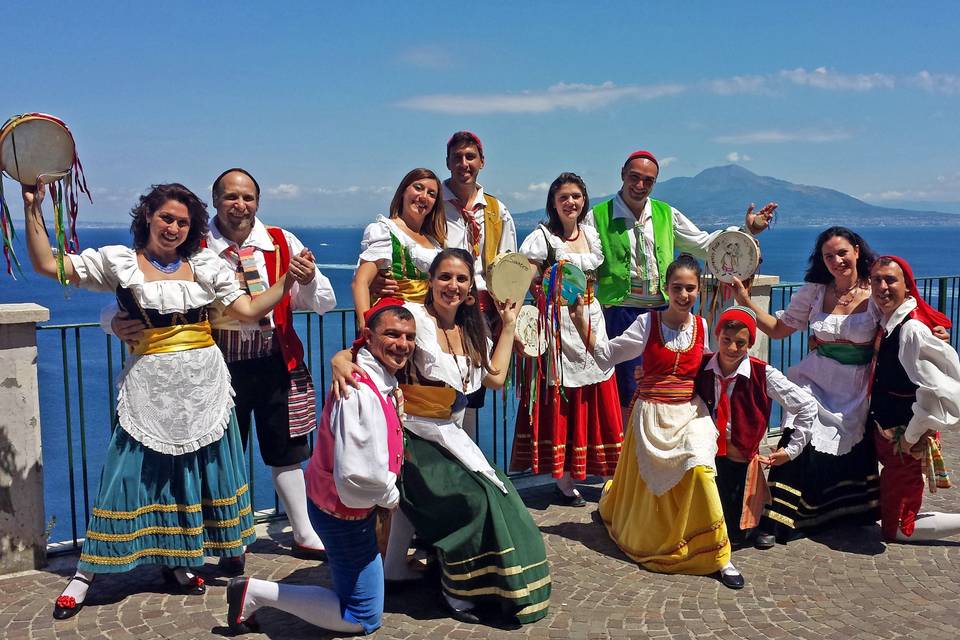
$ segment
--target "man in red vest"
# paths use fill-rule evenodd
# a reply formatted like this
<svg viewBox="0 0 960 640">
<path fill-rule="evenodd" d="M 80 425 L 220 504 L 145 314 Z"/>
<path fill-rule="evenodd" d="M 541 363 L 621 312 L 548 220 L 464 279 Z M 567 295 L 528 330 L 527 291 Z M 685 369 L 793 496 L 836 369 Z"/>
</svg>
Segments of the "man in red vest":
<svg viewBox="0 0 960 640">
<path fill-rule="evenodd" d="M 303 347 L 293 327 L 292 310 L 307 310 L 322 314 L 334 308 L 336 301 L 333 289 L 328 279 L 316 270 L 312 253 L 290 232 L 263 224 L 257 217 L 261 189 L 251 174 L 242 168 L 232 168 L 222 173 L 213 183 L 212 195 L 216 214 L 204 243 L 229 263 L 247 292 L 256 295 L 290 270 L 297 283 L 272 312 L 257 324 L 244 324 L 215 311 L 210 315 L 214 338 L 223 353 L 231 374 L 241 435 L 246 446 L 252 417 L 256 418 L 258 443 L 263 461 L 271 467 L 275 489 L 283 503 L 293 531 L 295 556 L 318 559 L 323 557 L 323 544 L 311 525 L 307 512 L 304 476 L 301 464 L 311 456 L 307 434 L 316 429 L 316 397 L 311 377 L 303 361 Z M 112 332 L 124 341 L 136 340 L 144 326 L 138 321 L 128 321 L 117 315 L 110 323 Z M 238 561 L 221 561 L 221 567 L 227 575 L 243 573 L 242 555 Z"/>
</svg>

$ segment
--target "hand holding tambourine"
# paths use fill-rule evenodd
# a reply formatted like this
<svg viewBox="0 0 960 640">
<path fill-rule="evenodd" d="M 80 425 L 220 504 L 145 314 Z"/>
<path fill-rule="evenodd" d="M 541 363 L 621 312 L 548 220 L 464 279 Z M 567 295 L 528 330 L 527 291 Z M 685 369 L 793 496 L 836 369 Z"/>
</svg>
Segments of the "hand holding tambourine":
<svg viewBox="0 0 960 640">
<path fill-rule="evenodd" d="M 760 233 L 768 228 L 774 216 L 775 211 L 778 207 L 778 203 L 770 202 L 758 211 L 754 213 L 754 203 L 750 204 L 746 212 L 745 219 L 746 228 L 748 229 L 755 235 Z"/>
</svg>

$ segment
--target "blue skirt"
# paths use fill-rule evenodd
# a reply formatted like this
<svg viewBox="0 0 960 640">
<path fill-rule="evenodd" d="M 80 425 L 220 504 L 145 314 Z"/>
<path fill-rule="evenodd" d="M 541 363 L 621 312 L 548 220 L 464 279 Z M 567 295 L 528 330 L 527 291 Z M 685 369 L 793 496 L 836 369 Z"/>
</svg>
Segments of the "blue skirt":
<svg viewBox="0 0 960 640">
<path fill-rule="evenodd" d="M 340 600 L 341 616 L 345 621 L 360 624 L 367 635 L 381 626 L 384 603 L 384 580 L 383 565 L 377 544 L 375 528 L 375 510 L 366 518 L 358 520 L 346 520 L 334 517 L 319 509 L 308 499 L 308 513 L 313 527 L 323 542 L 327 555 L 327 564 L 330 570 L 333 589 Z"/>
<path fill-rule="evenodd" d="M 116 427 L 110 442 L 78 566 L 79 571 L 99 573 L 120 573 L 145 564 L 173 567 L 204 565 L 204 555 L 235 557 L 242 555 L 245 546 L 256 540 L 244 457 L 235 416 L 231 413 L 230 423 L 222 438 L 192 453 L 180 455 L 161 454 L 143 446 L 120 427 Z"/>
</svg>

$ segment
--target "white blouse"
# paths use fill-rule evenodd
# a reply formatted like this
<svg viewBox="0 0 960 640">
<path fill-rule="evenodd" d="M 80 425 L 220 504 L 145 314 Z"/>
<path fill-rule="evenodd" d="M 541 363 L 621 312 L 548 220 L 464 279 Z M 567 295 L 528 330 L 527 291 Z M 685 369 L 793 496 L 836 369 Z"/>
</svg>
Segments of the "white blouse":
<svg viewBox="0 0 960 640">
<path fill-rule="evenodd" d="M 423 273 L 427 273 L 433 260 L 442 248 L 431 239 L 433 247 L 429 248 L 422 246 L 398 226 L 394 220 L 380 215 L 375 222 L 370 224 L 365 228 L 361 242 L 361 251 L 359 257 L 360 262 L 373 262 L 377 264 L 378 269 L 389 269 L 393 259 L 393 246 L 392 237 L 396 237 L 403 247 L 408 250 L 415 266 Z"/>
<path fill-rule="evenodd" d="M 787 377 L 813 396 L 818 402 L 818 413 L 807 439 L 817 452 L 843 456 L 862 440 L 869 406 L 869 365 L 847 365 L 822 355 L 815 350 L 805 354 L 801 361 L 787 370 Z M 808 282 L 794 293 L 786 310 L 779 311 L 775 314 L 785 325 L 797 330 L 809 329 L 818 340 L 828 342 L 843 340 L 856 343 L 871 343 L 877 329 L 878 317 L 871 304 L 865 312 L 846 315 L 825 313 L 823 307 L 826 285 Z M 796 428 L 796 414 L 784 411 L 783 428 Z"/>
<path fill-rule="evenodd" d="M 608 380 L 613 373 L 612 367 L 601 368 L 585 349 L 568 311 L 564 308 L 559 315 L 561 332 L 560 371 L 555 373 L 550 366 L 550 384 L 559 372 L 562 385 L 568 388 L 582 387 Z M 539 225 L 521 244 L 520 250 L 529 260 L 544 263 L 548 258 L 548 249 L 553 248 L 555 259 L 569 261 L 585 272 L 595 271 L 603 262 L 603 254 L 598 234 L 593 227 L 579 226 L 590 247 L 590 253 L 571 252 L 563 239 L 550 232 L 544 225 Z M 605 323 L 601 304 L 595 299 L 588 308 L 592 330 L 597 335 L 598 341 L 606 339 Z M 555 348 L 553 331 L 547 331 L 548 346 L 552 353 Z"/>
<path fill-rule="evenodd" d="M 230 376 L 219 348 L 214 346 L 175 352 L 131 356 L 118 381 L 117 411 L 120 425 L 130 436 L 148 448 L 165 454 L 176 455 L 192 452 L 220 439 L 227 428 L 234 403 Z M 113 292 L 119 285 L 129 290 L 142 308 L 156 310 L 161 313 L 181 313 L 217 302 L 229 305 L 243 294 L 230 268 L 212 251 L 204 249 L 187 259 L 194 273 L 194 280 L 169 280 L 147 281 L 139 267 L 136 253 L 128 247 L 107 246 L 99 249 L 88 249 L 77 255 L 68 255 L 79 277 L 78 286 L 94 291 Z"/>
<path fill-rule="evenodd" d="M 652 323 L 652 312 L 639 315 L 629 327 L 619 336 L 611 340 L 602 341 L 598 338 L 595 344 L 594 355 L 600 366 L 609 367 L 641 356 L 649 339 Z M 683 351 L 691 347 L 694 339 L 693 322 L 699 322 L 702 334 L 705 338 L 709 335 L 705 318 L 699 316 L 690 316 L 695 320 L 687 323 L 678 330 L 669 327 L 661 321 L 660 326 L 665 345 L 673 351 Z"/>
</svg>

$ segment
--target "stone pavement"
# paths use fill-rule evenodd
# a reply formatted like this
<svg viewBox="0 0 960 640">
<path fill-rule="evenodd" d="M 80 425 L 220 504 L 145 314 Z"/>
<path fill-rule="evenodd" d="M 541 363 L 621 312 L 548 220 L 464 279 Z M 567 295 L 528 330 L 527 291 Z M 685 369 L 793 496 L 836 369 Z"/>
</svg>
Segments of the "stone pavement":
<svg viewBox="0 0 960 640">
<path fill-rule="evenodd" d="M 878 527 L 847 528 L 766 551 L 747 549 L 734 553 L 734 561 L 747 578 L 747 587 L 739 592 L 728 590 L 710 577 L 660 575 L 643 571 L 621 554 L 595 519 L 599 485 L 587 485 L 584 495 L 593 502 L 585 509 L 563 508 L 550 504 L 551 486 L 530 486 L 521 492 L 544 535 L 551 564 L 554 591 L 547 619 L 518 629 L 465 625 L 447 618 L 437 604 L 439 591 L 431 587 L 412 588 L 387 597 L 383 628 L 375 636 L 382 639 L 423 638 L 672 638 L 726 639 L 799 638 L 805 640 L 900 638 L 954 639 L 960 637 L 960 537 L 928 545 L 882 544 Z M 171 595 L 156 568 L 145 567 L 124 575 L 99 577 L 83 611 L 70 621 L 56 622 L 51 617 L 52 604 L 72 570 L 75 556 L 56 558 L 49 568 L 0 578 L 0 637 L 9 639 L 82 638 L 138 639 L 167 638 L 214 638 L 230 635 L 225 623 L 225 580 L 217 576 L 214 563 L 203 574 L 210 589 L 204 597 Z M 267 526 L 248 556 L 248 575 L 293 583 L 330 584 L 324 565 L 294 559 L 287 554 L 291 537 L 276 523 Z M 246 638 L 325 638 L 331 636 L 280 611 L 264 609 L 257 613 L 263 633 Z M 925 509 L 960 512 L 960 487 L 925 496 Z M 960 469 L 960 436 L 959 432 L 943 439 L 950 469 Z"/>
</svg>

